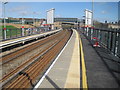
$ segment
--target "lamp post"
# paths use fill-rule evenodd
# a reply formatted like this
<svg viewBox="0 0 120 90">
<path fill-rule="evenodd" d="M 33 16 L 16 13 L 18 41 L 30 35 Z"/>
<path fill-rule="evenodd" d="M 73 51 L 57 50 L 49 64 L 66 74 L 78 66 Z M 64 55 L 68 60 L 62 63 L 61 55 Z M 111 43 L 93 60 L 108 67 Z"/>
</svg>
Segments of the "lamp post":
<svg viewBox="0 0 120 90">
<path fill-rule="evenodd" d="M 3 15 L 4 21 L 4 39 L 6 39 L 6 26 L 5 13 L 5 4 L 9 3 L 7 2 L 3 2 L 3 13 L 4 17 Z"/>
<path fill-rule="evenodd" d="M 24 18 L 25 12 L 22 12 L 22 28 L 21 26 L 22 30 L 22 36 L 24 36 L 25 35 L 24 28 L 25 19 Z"/>
<path fill-rule="evenodd" d="M 22 15 L 22 36 L 24 36 L 24 20 Z"/>
<path fill-rule="evenodd" d="M 94 12 L 94 0 L 92 0 L 92 25 L 94 28 L 94 19 L 93 21 L 94 14 L 93 16 Z"/>
<path fill-rule="evenodd" d="M 36 26 L 35 19 L 34 14 L 35 16 L 36 12 L 33 12 L 33 25 Z"/>
<path fill-rule="evenodd" d="M 92 0 L 92 23 L 91 27 L 92 25 L 91 34 L 91 41 L 93 39 L 93 35 L 94 25 L 94 19 L 93 21 L 94 14 L 93 16 L 94 12 L 94 0 Z"/>
</svg>

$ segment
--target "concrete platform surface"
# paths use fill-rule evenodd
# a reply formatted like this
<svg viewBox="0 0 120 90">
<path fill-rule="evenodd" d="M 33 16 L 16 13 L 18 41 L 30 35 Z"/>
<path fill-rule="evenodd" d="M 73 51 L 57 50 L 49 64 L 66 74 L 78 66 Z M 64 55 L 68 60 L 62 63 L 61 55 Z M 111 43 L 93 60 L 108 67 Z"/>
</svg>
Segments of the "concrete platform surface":
<svg viewBox="0 0 120 90">
<path fill-rule="evenodd" d="M 73 34 L 71 38 L 66 45 L 60 54 L 57 60 L 51 69 L 48 73 L 43 80 L 44 81 L 39 81 L 42 83 L 38 83 L 35 88 L 80 88 L 80 54 L 79 49 L 80 51 L 79 46 L 79 36 L 76 30 L 73 30 Z"/>
<path fill-rule="evenodd" d="M 119 66 L 120 68 L 120 63 L 117 62 L 120 60 L 120 58 L 118 61 L 117 58 L 112 58 L 116 56 L 114 56 L 104 48 L 102 46 L 100 47 L 93 47 L 93 46 L 90 42 L 85 36 L 84 34 L 80 32 L 80 30 L 78 31 L 80 36 L 82 40 L 84 55 L 86 67 L 87 78 L 88 88 L 97 88 L 95 89 L 104 88 L 112 88 L 114 90 L 116 88 L 120 88 L 120 81 L 119 83 L 120 77 L 120 73 L 119 73 L 120 71 Z"/>
</svg>

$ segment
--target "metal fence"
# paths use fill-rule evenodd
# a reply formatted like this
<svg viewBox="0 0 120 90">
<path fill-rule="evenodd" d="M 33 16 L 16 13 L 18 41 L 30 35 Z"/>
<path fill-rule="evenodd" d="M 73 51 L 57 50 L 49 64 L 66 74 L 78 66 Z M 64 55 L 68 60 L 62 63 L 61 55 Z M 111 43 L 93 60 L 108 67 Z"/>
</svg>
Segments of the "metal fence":
<svg viewBox="0 0 120 90">
<path fill-rule="evenodd" d="M 120 59 L 120 29 L 100 29 L 90 28 L 86 27 L 88 28 L 82 28 L 82 32 L 87 36 L 88 40 L 89 38 L 92 42 L 93 38 L 94 37 L 98 38 L 99 43 L 106 48 L 116 56 L 118 56 Z"/>
<path fill-rule="evenodd" d="M 43 33 L 49 31 L 51 31 L 47 28 L 42 27 L 38 28 L 24 28 L 24 36 L 22 34 L 22 28 L 20 29 L 7 29 L 6 32 L 6 39 L 4 39 L 5 35 L 4 37 L 4 29 L 2 29 L 2 37 L 0 41 L 2 41 L 16 38 L 23 37 L 37 34 Z"/>
</svg>

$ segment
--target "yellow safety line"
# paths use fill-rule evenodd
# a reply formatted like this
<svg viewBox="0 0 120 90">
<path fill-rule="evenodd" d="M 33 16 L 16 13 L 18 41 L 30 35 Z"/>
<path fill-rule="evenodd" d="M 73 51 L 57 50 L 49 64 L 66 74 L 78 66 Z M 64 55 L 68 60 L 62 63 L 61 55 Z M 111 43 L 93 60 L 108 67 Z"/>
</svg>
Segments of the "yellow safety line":
<svg viewBox="0 0 120 90">
<path fill-rule="evenodd" d="M 88 90 L 87 80 L 86 69 L 84 57 L 83 48 L 81 38 L 79 35 L 80 39 L 79 37 L 80 43 L 80 49 L 81 57 L 82 69 L 82 88 L 86 90 Z"/>
<path fill-rule="evenodd" d="M 72 57 L 70 61 L 70 65 L 68 70 L 66 82 L 64 88 L 80 88 L 80 59 L 79 44 L 79 36 L 76 30 L 74 30 L 75 38 L 75 42 L 74 46 L 75 48 L 73 50 Z"/>
</svg>

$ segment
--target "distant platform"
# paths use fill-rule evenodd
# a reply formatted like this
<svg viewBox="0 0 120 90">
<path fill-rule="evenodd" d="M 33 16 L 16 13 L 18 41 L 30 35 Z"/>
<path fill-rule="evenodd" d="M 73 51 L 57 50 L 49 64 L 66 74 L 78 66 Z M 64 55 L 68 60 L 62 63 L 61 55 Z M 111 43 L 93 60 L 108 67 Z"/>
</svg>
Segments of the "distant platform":
<svg viewBox="0 0 120 90">
<path fill-rule="evenodd" d="M 23 37 L 15 39 L 4 41 L 0 42 L 0 47 L 1 49 L 6 47 L 14 45 L 19 43 L 23 43 L 30 40 L 35 39 L 37 39 L 44 36 L 53 34 L 54 33 L 59 32 L 61 29 L 57 30 L 56 30 L 43 33 L 29 36 L 25 37 Z"/>
</svg>

